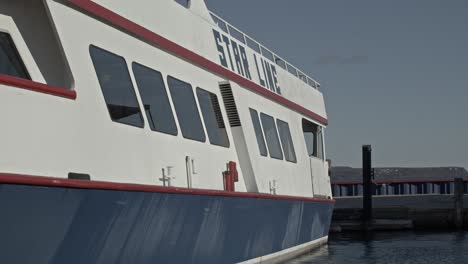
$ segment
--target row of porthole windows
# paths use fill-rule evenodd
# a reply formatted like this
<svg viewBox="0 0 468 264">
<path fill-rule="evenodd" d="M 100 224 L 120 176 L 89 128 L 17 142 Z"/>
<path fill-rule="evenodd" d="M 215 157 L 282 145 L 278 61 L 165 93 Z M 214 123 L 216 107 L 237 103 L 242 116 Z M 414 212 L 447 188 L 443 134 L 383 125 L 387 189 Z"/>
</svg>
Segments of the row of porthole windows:
<svg viewBox="0 0 468 264">
<path fill-rule="evenodd" d="M 90 54 L 111 119 L 115 122 L 142 128 L 144 124 L 143 116 L 130 75 L 125 58 L 95 46 L 90 45 Z M 136 84 L 142 100 L 143 108 L 151 129 L 158 132 L 176 136 L 178 132 L 168 93 L 161 73 L 155 70 L 135 62 L 132 62 L 132 69 Z M 183 138 L 203 142 L 207 141 L 205 133 L 192 86 L 188 83 L 168 75 L 167 84 Z M 196 92 L 210 144 L 229 148 L 230 144 L 217 96 L 197 86 Z"/>
</svg>

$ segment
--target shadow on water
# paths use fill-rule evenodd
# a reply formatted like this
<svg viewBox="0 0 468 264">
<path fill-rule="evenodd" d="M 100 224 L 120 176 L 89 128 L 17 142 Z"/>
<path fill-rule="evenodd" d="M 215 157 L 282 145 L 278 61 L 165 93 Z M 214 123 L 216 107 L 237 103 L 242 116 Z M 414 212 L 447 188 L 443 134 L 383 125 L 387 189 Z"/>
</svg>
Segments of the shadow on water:
<svg viewBox="0 0 468 264">
<path fill-rule="evenodd" d="M 434 233 L 422 232 L 383 232 L 366 234 L 356 233 L 347 233 L 334 235 L 330 236 L 329 245 L 313 251 L 309 254 L 305 256 L 290 262 L 297 264 L 307 263 L 314 264 L 372 264 L 376 263 L 389 264 L 400 264 L 404 263 L 413 264 L 425 264 L 468 263 L 468 232 L 438 232 Z"/>
</svg>

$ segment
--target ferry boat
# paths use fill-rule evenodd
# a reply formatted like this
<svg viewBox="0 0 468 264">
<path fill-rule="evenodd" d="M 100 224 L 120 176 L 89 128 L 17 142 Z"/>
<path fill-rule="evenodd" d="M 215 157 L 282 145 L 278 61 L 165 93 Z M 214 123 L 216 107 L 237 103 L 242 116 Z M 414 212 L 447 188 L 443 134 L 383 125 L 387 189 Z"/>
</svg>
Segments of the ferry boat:
<svg viewBox="0 0 468 264">
<path fill-rule="evenodd" d="M 319 83 L 255 40 L 210 11 L 203 0 L 137 0 L 131 1 L 91 0 L 0 0 L 0 25 L 0 262 L 25 264 L 142 263 L 273 263 L 283 261 L 326 243 L 334 202 L 332 197 L 324 141 L 324 132 L 328 122 L 323 96 Z"/>
</svg>

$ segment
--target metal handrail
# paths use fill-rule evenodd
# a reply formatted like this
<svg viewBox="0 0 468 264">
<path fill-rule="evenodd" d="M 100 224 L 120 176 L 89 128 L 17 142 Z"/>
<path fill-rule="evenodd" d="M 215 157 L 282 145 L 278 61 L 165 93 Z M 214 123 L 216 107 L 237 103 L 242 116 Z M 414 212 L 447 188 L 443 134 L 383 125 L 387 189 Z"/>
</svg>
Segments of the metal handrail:
<svg viewBox="0 0 468 264">
<path fill-rule="evenodd" d="M 286 60 L 279 56 L 274 52 L 267 48 L 251 37 L 247 34 L 237 28 L 219 16 L 214 13 L 210 11 L 211 16 L 214 18 L 225 24 L 224 27 L 220 26 L 215 20 L 215 24 L 221 29 L 232 36 L 230 29 L 231 28 L 242 34 L 242 42 L 253 51 L 256 52 L 273 63 L 279 66 L 288 72 L 292 75 L 301 80 L 313 88 L 317 89 L 321 86 L 316 80 L 309 76 L 305 74 Z M 258 46 L 259 51 L 255 50 L 247 44 L 247 39 L 248 39 Z M 269 58 L 263 54 L 263 50 L 267 51 L 273 55 L 273 61 Z M 284 67 L 279 64 L 277 60 L 284 62 Z M 290 67 L 294 69 L 293 71 L 297 74 L 292 73 Z"/>
</svg>

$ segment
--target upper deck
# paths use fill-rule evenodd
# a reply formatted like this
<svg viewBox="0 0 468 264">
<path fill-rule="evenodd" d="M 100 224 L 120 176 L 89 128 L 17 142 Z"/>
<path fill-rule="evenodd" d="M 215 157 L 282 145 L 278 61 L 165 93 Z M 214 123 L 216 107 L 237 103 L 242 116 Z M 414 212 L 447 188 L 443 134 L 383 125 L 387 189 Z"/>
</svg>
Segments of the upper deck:
<svg viewBox="0 0 468 264">
<path fill-rule="evenodd" d="M 274 100 L 287 107 L 295 110 L 322 125 L 328 124 L 323 95 L 319 90 L 320 84 L 315 80 L 249 36 L 208 10 L 204 0 L 163 0 L 155 2 L 142 0 L 124 1 L 98 0 L 94 1 L 84 0 L 69 0 L 74 4 L 94 14 L 112 24 L 146 41 L 164 48 L 169 51 L 228 80 L 236 82 L 241 86 Z M 224 68 L 223 70 L 209 64 L 214 63 Z M 164 41 L 153 41 L 157 38 L 164 38 Z"/>
<path fill-rule="evenodd" d="M 281 57 L 270 49 L 266 47 L 256 40 L 234 26 L 222 18 L 218 15 L 211 11 L 210 10 L 210 15 L 211 15 L 215 23 L 220 29 L 245 45 L 261 56 L 269 61 L 269 63 L 273 63 L 285 70 L 297 78 L 298 78 L 311 87 L 316 89 L 320 89 L 320 84 L 315 80 L 293 65 Z"/>
</svg>

